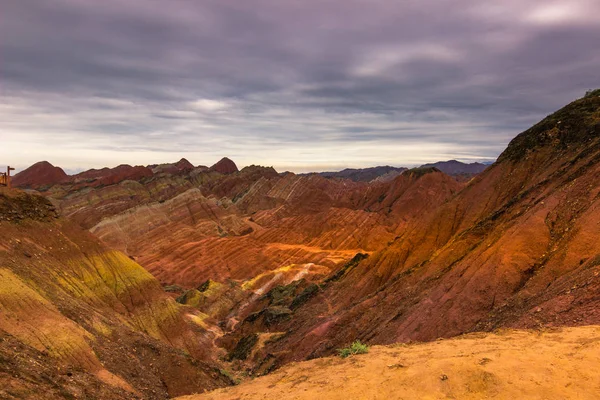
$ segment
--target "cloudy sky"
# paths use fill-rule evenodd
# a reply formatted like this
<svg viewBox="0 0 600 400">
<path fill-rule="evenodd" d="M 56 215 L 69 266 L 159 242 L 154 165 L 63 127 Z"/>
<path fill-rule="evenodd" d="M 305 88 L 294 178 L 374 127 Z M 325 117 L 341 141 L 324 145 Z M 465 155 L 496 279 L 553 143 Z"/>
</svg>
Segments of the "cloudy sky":
<svg viewBox="0 0 600 400">
<path fill-rule="evenodd" d="M 600 1 L 596 0 L 397 0 L 0 0 L 0 163 L 23 167 L 43 159 L 70 171 L 124 163 L 141 164 L 175 161 L 184 156 L 195 164 L 210 164 L 227 155 L 241 166 L 252 164 L 272 165 L 282 171 L 334 170 L 349 166 L 412 165 L 453 158 L 466 161 L 495 159 L 514 135 L 591 88 L 600 87 Z"/>
</svg>

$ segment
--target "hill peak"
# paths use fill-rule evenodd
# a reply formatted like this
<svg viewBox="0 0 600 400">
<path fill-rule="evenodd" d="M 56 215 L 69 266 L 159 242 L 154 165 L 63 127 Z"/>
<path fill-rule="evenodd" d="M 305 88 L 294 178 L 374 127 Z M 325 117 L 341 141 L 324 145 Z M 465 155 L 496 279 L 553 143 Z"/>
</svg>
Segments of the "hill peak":
<svg viewBox="0 0 600 400">
<path fill-rule="evenodd" d="M 571 103 L 547 117 L 540 122 L 515 137 L 509 144 L 505 151 L 499 156 L 498 161 L 511 160 L 516 162 L 532 152 L 545 147 L 552 148 L 554 152 L 583 145 L 588 146 L 590 141 L 596 138 L 600 132 L 600 96 L 589 95 Z"/>
<path fill-rule="evenodd" d="M 183 170 L 190 170 L 194 168 L 194 165 L 185 158 L 181 158 L 175 165 L 178 169 Z"/>
<path fill-rule="evenodd" d="M 12 178 L 12 182 L 15 187 L 25 187 L 36 188 L 42 186 L 55 184 L 65 179 L 68 175 L 59 167 L 53 165 L 47 161 L 39 161 L 26 169 L 18 173 Z"/>
<path fill-rule="evenodd" d="M 230 159 L 226 157 L 223 157 L 223 158 L 212 166 L 211 165 L 210 170 L 218 172 L 222 174 L 229 174 L 233 173 L 238 172 L 238 169 L 235 163 Z"/>
</svg>

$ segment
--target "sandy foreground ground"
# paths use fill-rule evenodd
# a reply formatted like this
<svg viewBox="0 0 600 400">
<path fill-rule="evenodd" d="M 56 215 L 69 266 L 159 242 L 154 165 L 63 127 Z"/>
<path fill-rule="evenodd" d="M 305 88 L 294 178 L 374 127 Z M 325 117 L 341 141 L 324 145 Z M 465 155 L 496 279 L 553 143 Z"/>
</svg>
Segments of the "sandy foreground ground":
<svg viewBox="0 0 600 400">
<path fill-rule="evenodd" d="M 269 375 L 244 382 L 240 385 L 198 395 L 182 397 L 177 400 L 232 399 L 338 399 L 342 400 L 361 399 L 548 399 L 600 399 L 600 325 L 537 331 L 501 331 L 494 333 L 477 333 L 433 342 L 371 347 L 369 353 L 346 358 L 331 357 L 290 364 Z"/>
</svg>

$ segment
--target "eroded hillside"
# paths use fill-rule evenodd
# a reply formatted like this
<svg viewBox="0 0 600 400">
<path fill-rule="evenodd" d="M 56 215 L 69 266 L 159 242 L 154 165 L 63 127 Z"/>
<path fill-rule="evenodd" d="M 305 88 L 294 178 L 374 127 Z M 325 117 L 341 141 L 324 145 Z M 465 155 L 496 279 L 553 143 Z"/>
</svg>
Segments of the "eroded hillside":
<svg viewBox="0 0 600 400">
<path fill-rule="evenodd" d="M 369 344 L 388 344 L 414 340 L 425 341 L 500 328 L 530 328 L 599 324 L 600 248 L 600 97 L 586 97 L 570 104 L 516 137 L 495 164 L 465 184 L 432 167 L 405 171 L 391 179 L 364 182 L 313 175 L 278 174 L 274 169 L 256 166 L 238 169 L 229 159 L 210 167 L 193 167 L 188 161 L 145 167 L 143 175 L 126 175 L 136 167 L 95 170 L 40 188 L 61 215 L 70 221 L 35 222 L 37 210 L 22 218 L 6 213 L 3 224 L 13 230 L 37 223 L 44 227 L 11 233 L 14 237 L 32 235 L 31 243 L 46 243 L 46 257 L 62 257 L 48 227 L 65 233 L 80 252 L 92 242 L 94 251 L 84 251 L 84 264 L 95 268 L 99 259 L 112 276 L 122 269 L 139 278 L 122 283 L 92 284 L 95 293 L 107 284 L 119 301 L 109 300 L 115 320 L 160 342 L 181 349 L 197 359 L 219 364 L 227 374 L 265 375 L 291 362 L 330 355 L 357 338 Z M 219 385 L 227 382 L 226 377 L 204 371 L 194 384 Z M 4 257 L 18 257 L 25 266 L 36 258 L 19 254 L 20 248 L 10 241 Z M 113 250 L 102 247 L 91 235 L 79 233 L 86 228 Z M 61 313 L 78 303 L 56 296 L 70 306 L 56 306 Z M 88 333 L 94 326 L 76 318 L 71 318 Z M 49 271 L 62 271 L 64 261 L 44 267 Z M 22 287 L 7 271 L 5 279 L 14 281 L 9 287 Z M 23 281 L 15 267 L 8 272 Z"/>
<path fill-rule="evenodd" d="M 253 363 L 259 366 L 268 359 L 274 364 L 327 355 L 356 338 L 371 343 L 389 343 L 412 340 L 432 340 L 478 330 L 489 330 L 501 327 L 527 327 L 594 324 L 600 322 L 598 291 L 600 287 L 600 194 L 600 97 L 577 100 L 514 139 L 496 163 L 475 179 L 457 195 L 433 212 L 406 226 L 397 238 L 384 249 L 376 252 L 334 279 L 323 282 L 319 292 L 295 311 L 293 317 L 267 325 L 253 320 L 244 321 L 233 335 L 238 343 L 250 335 L 281 332 L 277 340 L 267 342 Z"/>
<path fill-rule="evenodd" d="M 195 311 L 181 306 L 165 293 L 159 283 L 142 267 L 120 252 L 108 249 L 90 234 L 71 223 L 58 217 L 54 207 L 44 198 L 15 191 L 1 190 L 0 195 L 0 229 L 3 238 L 0 244 L 0 398 L 12 399 L 96 398 L 101 399 L 163 398 L 227 385 L 231 381 L 221 374 L 213 361 L 215 354 L 212 347 L 213 335 L 202 326 Z"/>
</svg>

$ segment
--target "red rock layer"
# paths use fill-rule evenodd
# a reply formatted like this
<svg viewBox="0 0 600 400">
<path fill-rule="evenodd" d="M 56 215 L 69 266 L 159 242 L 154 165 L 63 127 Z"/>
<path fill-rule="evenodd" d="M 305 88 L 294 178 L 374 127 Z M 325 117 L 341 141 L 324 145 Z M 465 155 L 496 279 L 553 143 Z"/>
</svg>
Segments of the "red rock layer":
<svg viewBox="0 0 600 400">
<path fill-rule="evenodd" d="M 106 243 L 131 255 L 164 283 L 193 287 L 209 279 L 250 279 L 262 273 L 289 265 L 311 263 L 329 268 L 351 258 L 358 252 L 370 252 L 381 248 L 392 239 L 406 222 L 432 210 L 459 190 L 460 184 L 446 175 L 436 172 L 419 176 L 408 174 L 388 183 L 375 186 L 347 181 L 330 180 L 319 176 L 298 176 L 291 174 L 281 177 L 271 170 L 254 167 L 205 185 L 200 189 L 191 189 L 167 201 L 137 206 L 117 215 L 102 218 L 91 230 Z M 218 194 L 205 197 L 202 193 L 203 189 Z"/>
<path fill-rule="evenodd" d="M 226 157 L 225 157 L 218 161 L 217 163 L 210 167 L 210 170 L 218 172 L 222 174 L 229 174 L 234 173 L 238 171 L 238 169 L 236 165 L 233 161 Z"/>
<path fill-rule="evenodd" d="M 46 161 L 41 161 L 18 173 L 12 178 L 12 184 L 14 187 L 31 188 L 38 188 L 44 186 L 50 186 L 62 181 L 68 177 L 66 173 L 61 168 L 53 166 L 53 165 Z"/>
</svg>

